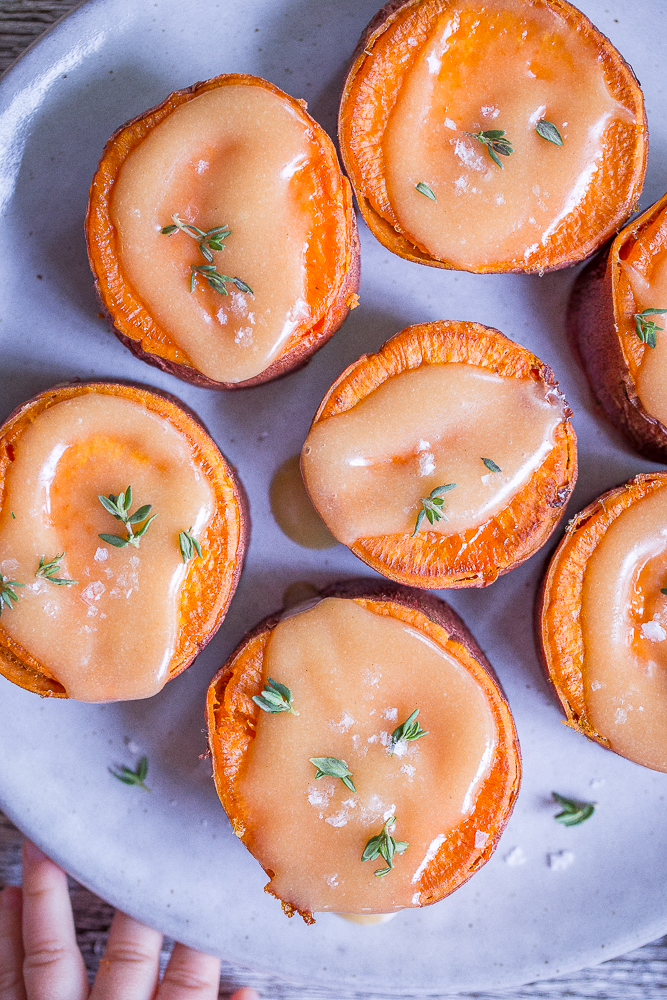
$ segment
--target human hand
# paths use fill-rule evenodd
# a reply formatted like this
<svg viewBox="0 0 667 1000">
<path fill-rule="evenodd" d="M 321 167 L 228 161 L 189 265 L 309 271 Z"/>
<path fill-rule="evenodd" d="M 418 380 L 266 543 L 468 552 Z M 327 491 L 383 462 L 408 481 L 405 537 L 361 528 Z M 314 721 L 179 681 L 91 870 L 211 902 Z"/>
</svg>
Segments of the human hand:
<svg viewBox="0 0 667 1000">
<path fill-rule="evenodd" d="M 23 889 L 11 885 L 0 892 L 0 1000 L 218 1000 L 220 960 L 176 943 L 161 983 L 159 979 L 159 958 L 163 935 L 119 911 L 114 916 L 105 950 L 92 990 L 89 986 L 82 956 L 77 946 L 73 916 L 65 873 L 27 839 L 23 848 Z M 242 987 L 229 1000 L 260 1000 L 256 991 Z"/>
</svg>

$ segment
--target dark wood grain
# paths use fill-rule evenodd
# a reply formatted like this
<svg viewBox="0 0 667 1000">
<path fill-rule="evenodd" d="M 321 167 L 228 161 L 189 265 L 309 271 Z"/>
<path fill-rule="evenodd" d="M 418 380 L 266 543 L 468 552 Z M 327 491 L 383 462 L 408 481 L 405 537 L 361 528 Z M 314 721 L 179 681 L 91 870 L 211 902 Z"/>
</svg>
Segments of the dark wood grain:
<svg viewBox="0 0 667 1000">
<path fill-rule="evenodd" d="M 461 995 L 471 1000 L 566 1000 L 664 1000 L 667 995 L 667 936 L 629 954 L 575 974 L 512 990 Z M 0 73 L 10 66 L 15 59 L 52 24 L 80 4 L 77 0 L 0 0 Z M 387 1000 L 383 995 L 293 986 L 275 978 L 242 970 L 223 962 L 220 997 L 227 997 L 240 985 L 253 985 L 265 997 L 275 1000 Z M 71 893 L 78 939 L 90 977 L 94 977 L 105 943 L 113 912 L 112 908 L 72 880 Z M 0 812 L 0 885 L 20 883 L 20 833 Z M 161 963 L 166 964 L 172 943 L 166 940 Z M 453 1000 L 449 994 L 442 993 L 432 1000 Z"/>
</svg>

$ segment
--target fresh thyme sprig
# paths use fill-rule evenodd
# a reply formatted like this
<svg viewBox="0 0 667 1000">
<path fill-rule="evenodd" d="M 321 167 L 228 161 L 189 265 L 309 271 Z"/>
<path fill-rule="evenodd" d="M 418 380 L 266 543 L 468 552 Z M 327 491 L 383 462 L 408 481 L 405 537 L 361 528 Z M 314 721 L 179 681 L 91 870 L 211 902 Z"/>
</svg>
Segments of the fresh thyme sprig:
<svg viewBox="0 0 667 1000">
<path fill-rule="evenodd" d="M 435 194 L 433 190 L 429 185 L 424 182 L 420 182 L 415 185 L 417 191 L 431 200 L 436 201 L 437 199 Z"/>
<path fill-rule="evenodd" d="M 128 533 L 126 538 L 117 535 L 107 534 L 98 534 L 100 539 L 118 548 L 124 547 L 129 544 L 138 549 L 140 540 L 146 532 L 149 526 L 157 515 L 155 514 L 149 517 L 152 505 L 148 504 L 141 507 L 130 516 L 129 511 L 132 504 L 132 489 L 129 485 L 126 490 L 117 496 L 112 494 L 108 496 L 98 495 L 98 499 L 105 509 L 116 519 L 122 522 L 126 528 Z M 144 522 L 136 533 L 133 526 L 141 523 Z"/>
<path fill-rule="evenodd" d="M 655 348 L 657 344 L 657 332 L 661 332 L 665 329 L 660 327 L 652 320 L 648 318 L 652 315 L 667 314 L 667 309 L 653 308 L 647 308 L 641 313 L 634 314 L 635 323 L 637 336 L 642 343 L 646 343 L 650 348 Z"/>
<path fill-rule="evenodd" d="M 45 562 L 45 555 L 40 556 L 39 566 L 35 574 L 36 578 L 45 580 L 56 585 L 62 585 L 69 586 L 78 584 L 78 581 L 69 579 L 56 577 L 55 574 L 61 571 L 60 563 L 64 557 L 64 552 L 57 554 L 50 562 Z"/>
<path fill-rule="evenodd" d="M 214 227 L 208 231 L 204 231 L 192 224 L 182 221 L 177 214 L 171 216 L 173 223 L 159 230 L 163 235 L 172 236 L 179 230 L 185 233 L 197 241 L 200 251 L 207 261 L 212 263 L 214 258 L 211 251 L 220 251 L 225 249 L 224 239 L 232 233 L 228 225 Z"/>
<path fill-rule="evenodd" d="M 12 602 L 16 603 L 18 600 L 18 596 L 13 588 L 18 587 L 24 587 L 25 584 L 6 578 L 0 572 L 0 616 L 4 606 L 11 610 L 13 606 Z"/>
<path fill-rule="evenodd" d="M 495 163 L 502 169 L 504 169 L 498 154 L 505 156 L 509 156 L 514 151 L 510 140 L 505 137 L 505 130 L 488 130 L 475 133 L 465 132 L 464 134 L 476 139 L 488 148 L 489 154 Z"/>
<path fill-rule="evenodd" d="M 191 526 L 187 532 L 182 530 L 179 534 L 179 546 L 183 562 L 186 563 L 192 558 L 195 551 L 198 557 L 202 558 L 202 552 L 199 541 L 191 534 L 192 528 Z"/>
<path fill-rule="evenodd" d="M 492 473 L 499 473 L 503 471 L 494 461 L 489 458 L 481 458 L 482 461 L 488 470 Z"/>
<path fill-rule="evenodd" d="M 263 711 L 273 714 L 283 712 L 289 712 L 297 717 L 300 713 L 293 708 L 293 696 L 291 690 L 287 687 L 271 678 L 268 678 L 267 683 L 260 695 L 255 695 L 252 699 Z"/>
<path fill-rule="evenodd" d="M 419 713 L 419 709 L 416 709 L 403 724 L 396 727 L 391 736 L 389 744 L 390 755 L 394 756 L 394 753 L 402 753 L 399 747 L 409 741 L 417 740 L 429 733 L 426 731 L 422 730 L 416 719 Z"/>
<path fill-rule="evenodd" d="M 592 816 L 594 812 L 596 804 L 569 799 L 555 792 L 552 792 L 553 799 L 563 810 L 554 817 L 556 821 L 566 826 L 571 826 L 580 824 Z"/>
<path fill-rule="evenodd" d="M 226 285 L 228 283 L 235 285 L 240 291 L 254 295 L 252 288 L 239 278 L 225 275 L 218 272 L 216 266 L 212 265 L 191 265 L 190 293 L 194 291 L 196 276 L 200 275 L 205 278 L 211 288 L 220 294 L 226 296 L 229 294 Z"/>
<path fill-rule="evenodd" d="M 328 757 L 318 757 L 309 759 L 312 764 L 316 767 L 317 771 L 315 775 L 316 779 L 326 776 L 338 777 L 342 780 L 343 784 L 353 792 L 357 792 L 355 786 L 352 780 L 352 773 L 348 768 L 346 763 L 338 758 Z"/>
<path fill-rule="evenodd" d="M 396 823 L 396 817 L 392 816 L 385 823 L 380 834 L 370 838 L 365 847 L 361 858 L 362 862 L 374 859 L 381 856 L 386 861 L 386 867 L 378 869 L 374 873 L 376 877 L 382 877 L 389 873 L 394 867 L 393 860 L 395 854 L 403 854 L 410 845 L 406 842 L 397 842 L 389 832 L 389 827 Z"/>
<path fill-rule="evenodd" d="M 225 249 L 224 240 L 232 233 L 228 225 L 214 227 L 208 231 L 204 231 L 193 224 L 185 222 L 179 218 L 178 213 L 172 216 L 173 224 L 163 227 L 160 231 L 162 235 L 172 236 L 178 231 L 182 231 L 197 241 L 201 253 L 208 262 L 208 265 L 191 265 L 190 293 L 194 291 L 196 278 L 198 274 L 205 278 L 212 289 L 225 296 L 229 294 L 226 287 L 226 283 L 232 283 L 242 292 L 254 294 L 250 286 L 237 277 L 231 277 L 220 273 L 213 263 L 214 259 L 212 251 L 221 251 Z"/>
<path fill-rule="evenodd" d="M 138 763 L 135 771 L 125 766 L 121 766 L 117 770 L 109 769 L 110 773 L 120 781 L 128 785 L 134 785 L 142 788 L 150 793 L 151 789 L 145 784 L 145 779 L 147 775 L 148 765 L 147 757 L 143 756 Z"/>
<path fill-rule="evenodd" d="M 435 521 L 448 520 L 443 510 L 445 503 L 443 498 L 443 494 L 455 488 L 457 484 L 451 483 L 436 488 L 430 493 L 429 497 L 419 499 L 422 507 L 417 516 L 415 527 L 411 537 L 416 537 L 425 515 L 431 525 L 433 525 Z"/>
<path fill-rule="evenodd" d="M 564 146 L 564 141 L 558 129 L 554 124 L 543 119 L 541 119 L 536 125 L 535 130 L 542 138 L 558 146 Z"/>
</svg>

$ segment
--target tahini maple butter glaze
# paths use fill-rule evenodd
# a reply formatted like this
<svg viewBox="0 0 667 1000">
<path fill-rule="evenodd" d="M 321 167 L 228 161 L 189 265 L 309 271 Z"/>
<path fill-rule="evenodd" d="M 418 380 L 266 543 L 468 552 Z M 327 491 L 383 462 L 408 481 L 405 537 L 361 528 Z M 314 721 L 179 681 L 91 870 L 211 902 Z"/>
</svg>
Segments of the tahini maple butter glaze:
<svg viewBox="0 0 667 1000">
<path fill-rule="evenodd" d="M 521 774 L 518 745 L 510 711 L 483 655 L 461 621 L 443 601 L 403 588 L 357 580 L 322 593 L 323 599 L 266 620 L 250 633 L 210 685 L 208 700 L 209 738 L 218 793 L 236 832 L 271 877 L 266 890 L 281 899 L 286 913 L 299 912 L 309 921 L 317 910 L 374 915 L 433 903 L 455 889 L 488 859 L 511 812 Z M 295 712 L 266 713 L 255 702 L 270 678 L 289 688 Z M 365 846 L 394 817 L 388 831 L 400 845 L 389 871 L 382 856 L 362 861 Z M 311 758 L 332 757 L 346 764 L 354 792 L 338 777 L 317 775 Z M 392 735 L 416 710 L 423 735 L 392 745 Z"/>
<path fill-rule="evenodd" d="M 476 271 L 540 271 L 565 266 L 590 254 L 630 215 L 640 194 L 645 169 L 647 134 L 642 95 L 633 73 L 611 44 L 580 11 L 563 0 L 394 0 L 380 11 L 363 35 L 345 83 L 339 117 L 341 153 L 366 222 L 385 246 L 409 259 L 437 266 Z"/>
<path fill-rule="evenodd" d="M 158 692 L 168 680 L 186 668 L 221 623 L 240 574 L 246 535 L 245 501 L 235 475 L 203 428 L 170 399 L 132 386 L 94 383 L 62 387 L 41 394 L 18 409 L 0 429 L 0 572 L 5 599 L 0 618 L 0 672 L 14 682 L 38 693 L 98 702 L 146 698 Z M 133 489 L 126 516 L 139 515 L 129 527 L 104 508 L 98 497 L 126 495 L 128 484 Z M 181 547 L 181 532 L 191 537 L 191 554 L 187 561 Z M 117 544 L 99 535 L 115 536 Z"/>
<path fill-rule="evenodd" d="M 568 725 L 632 761 L 667 772 L 667 473 L 643 474 L 599 498 L 574 519 L 553 558 L 544 583 L 538 620 L 543 656 L 552 682 L 568 718 Z"/>
<path fill-rule="evenodd" d="M 667 460 L 667 344 L 663 330 L 667 327 L 667 199 L 667 194 L 618 234 L 613 243 L 580 274 L 574 287 L 568 310 L 568 330 L 583 363 L 592 388 L 608 417 L 629 439 L 635 448 L 648 457 L 663 462 Z"/>
<path fill-rule="evenodd" d="M 120 338 L 140 357 L 185 379 L 210 388 L 229 388 L 258 384 L 298 367 L 335 332 L 357 299 L 359 250 L 349 183 L 341 173 L 332 141 L 305 111 L 305 105 L 258 77 L 234 74 L 219 77 L 172 94 L 165 102 L 124 126 L 109 140 L 92 184 L 87 223 L 89 255 L 100 295 Z M 195 225 L 206 239 L 176 226 Z"/>
<path fill-rule="evenodd" d="M 525 559 L 543 543 L 559 519 L 576 477 L 576 447 L 569 411 L 550 370 L 533 355 L 492 329 L 469 323 L 443 322 L 410 327 L 387 342 L 377 354 L 365 356 L 348 368 L 328 392 L 317 413 L 302 452 L 302 472 L 313 503 L 334 536 L 375 569 L 396 581 L 426 587 L 483 586 Z"/>
</svg>

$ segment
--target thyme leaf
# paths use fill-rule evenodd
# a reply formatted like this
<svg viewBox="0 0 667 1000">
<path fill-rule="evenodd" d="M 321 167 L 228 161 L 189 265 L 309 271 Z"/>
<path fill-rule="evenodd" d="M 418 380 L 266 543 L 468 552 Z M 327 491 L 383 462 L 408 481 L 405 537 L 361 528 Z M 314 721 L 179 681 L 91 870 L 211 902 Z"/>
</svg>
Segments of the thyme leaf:
<svg viewBox="0 0 667 1000">
<path fill-rule="evenodd" d="M 443 498 L 443 494 L 455 488 L 457 484 L 451 483 L 436 488 L 430 493 L 429 497 L 420 498 L 420 502 L 422 507 L 417 516 L 415 527 L 411 537 L 414 538 L 418 532 L 425 515 L 431 525 L 433 525 L 435 521 L 448 520 L 443 510 L 445 503 Z"/>
<path fill-rule="evenodd" d="M 403 854 L 410 845 L 406 842 L 397 842 L 389 832 L 389 827 L 393 827 L 396 822 L 396 816 L 391 816 L 385 823 L 380 834 L 372 837 L 367 842 L 361 857 L 362 862 L 380 857 L 386 861 L 386 867 L 378 869 L 374 873 L 376 877 L 382 877 L 389 873 L 394 867 L 393 861 L 395 854 Z"/>
<path fill-rule="evenodd" d="M 509 156 L 514 151 L 510 140 L 505 137 L 505 130 L 488 130 L 475 133 L 464 132 L 464 134 L 477 140 L 488 148 L 489 154 L 495 163 L 503 170 L 503 166 L 498 154 L 505 156 Z"/>
<path fill-rule="evenodd" d="M 552 792 L 553 799 L 563 810 L 555 816 L 555 820 L 565 826 L 571 826 L 578 825 L 592 816 L 594 812 L 596 803 L 584 802 L 566 798 L 555 792 Z"/>
<path fill-rule="evenodd" d="M 389 746 L 390 756 L 397 752 L 403 752 L 398 750 L 399 746 L 409 741 L 416 740 L 428 734 L 428 732 L 421 729 L 419 723 L 415 720 L 419 713 L 419 709 L 416 709 L 403 724 L 396 727 L 391 736 Z"/>
<path fill-rule="evenodd" d="M 111 494 L 107 496 L 98 495 L 98 499 L 104 508 L 117 520 L 121 521 L 127 529 L 127 537 L 110 534 L 99 534 L 99 538 L 115 547 L 122 548 L 129 544 L 138 549 L 140 541 L 157 514 L 149 515 L 152 508 L 151 504 L 142 505 L 134 514 L 130 515 L 129 511 L 132 504 L 132 489 L 129 485 L 126 490 L 117 496 Z M 135 531 L 133 526 L 142 523 L 141 527 Z"/>
<path fill-rule="evenodd" d="M 657 332 L 661 332 L 665 329 L 658 326 L 654 321 L 647 318 L 652 315 L 658 315 L 667 313 L 667 309 L 651 308 L 647 308 L 641 313 L 634 314 L 636 332 L 639 339 L 642 343 L 646 343 L 650 348 L 655 348 L 657 344 Z"/>
<path fill-rule="evenodd" d="M 488 458 L 482 458 L 481 460 L 490 472 L 495 473 L 499 473 L 503 470 L 492 460 Z"/>
<path fill-rule="evenodd" d="M 198 540 L 191 534 L 192 530 L 192 525 L 187 532 L 182 530 L 179 534 L 179 546 L 183 562 L 186 563 L 192 558 L 195 551 L 198 557 L 202 559 L 202 551 Z"/>
<path fill-rule="evenodd" d="M 213 264 L 207 265 L 191 265 L 190 293 L 193 293 L 195 286 L 195 282 L 197 275 L 204 277 L 211 288 L 220 294 L 226 296 L 229 294 L 226 286 L 229 282 L 244 293 L 254 294 L 252 288 L 246 283 L 239 278 L 221 274 Z"/>
<path fill-rule="evenodd" d="M 352 779 L 352 772 L 350 772 L 345 762 L 337 758 L 331 757 L 317 757 L 308 759 L 317 769 L 315 776 L 316 779 L 326 776 L 338 777 L 342 780 L 343 784 L 353 792 L 357 792 Z"/>
<path fill-rule="evenodd" d="M 558 146 L 563 146 L 564 142 L 558 129 L 554 124 L 543 119 L 541 119 L 536 125 L 535 130 L 542 138 Z"/>
<path fill-rule="evenodd" d="M 172 215 L 173 223 L 159 230 L 162 235 L 172 236 L 178 231 L 182 231 L 197 241 L 200 251 L 207 261 L 213 263 L 213 256 L 211 251 L 220 251 L 225 249 L 224 239 L 232 233 L 227 225 L 214 227 L 208 231 L 204 231 L 192 224 L 182 221 L 177 214 Z"/>
<path fill-rule="evenodd" d="M 134 785 L 142 788 L 150 793 L 151 789 L 145 784 L 145 779 L 147 775 L 148 765 L 147 757 L 143 756 L 137 764 L 136 771 L 124 766 L 118 767 L 117 770 L 109 769 L 110 773 L 120 781 L 128 785 Z"/>
<path fill-rule="evenodd" d="M 420 182 L 414 186 L 418 192 L 431 200 L 436 201 L 437 199 L 435 194 L 433 190 L 429 185 L 424 182 Z"/>
<path fill-rule="evenodd" d="M 36 578 L 45 580 L 56 585 L 62 585 L 69 586 L 78 584 L 78 581 L 64 578 L 60 578 L 54 575 L 62 571 L 60 564 L 64 556 L 64 552 L 57 554 L 50 562 L 45 562 L 45 555 L 40 556 L 39 566 L 35 574 Z"/>
<path fill-rule="evenodd" d="M 255 695 L 252 699 L 263 711 L 273 714 L 283 712 L 289 712 L 297 717 L 300 714 L 293 708 L 293 696 L 291 690 L 287 687 L 271 678 L 268 678 L 267 683 L 260 695 Z"/>
<path fill-rule="evenodd" d="M 11 610 L 13 606 L 12 602 L 16 603 L 18 600 L 18 596 L 13 588 L 18 587 L 24 587 L 25 584 L 6 578 L 0 572 L 0 616 L 4 606 Z"/>
</svg>

